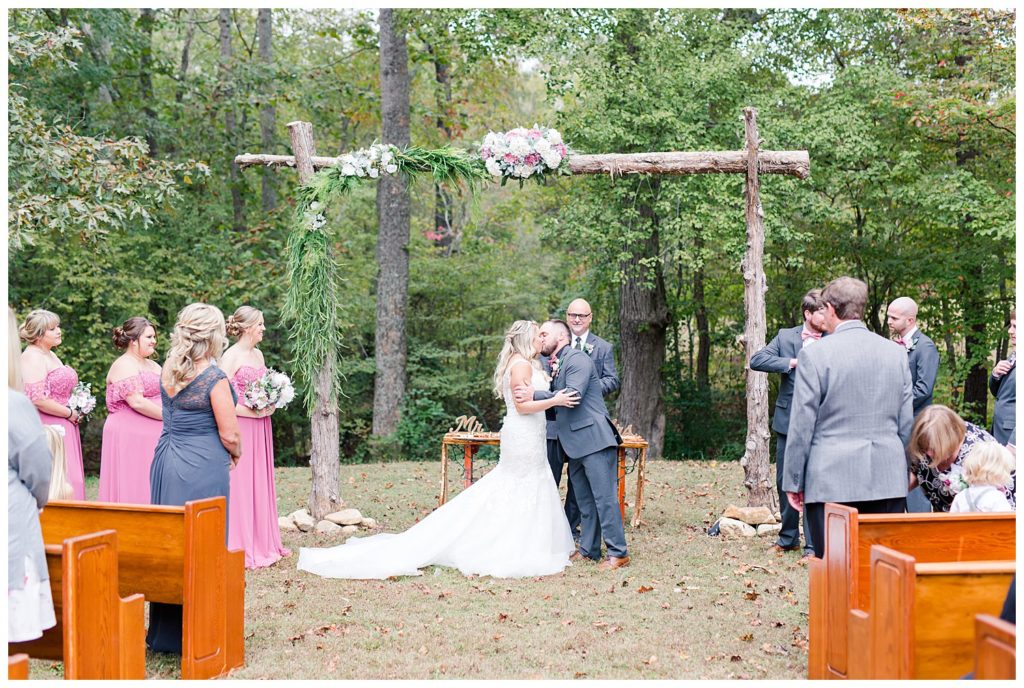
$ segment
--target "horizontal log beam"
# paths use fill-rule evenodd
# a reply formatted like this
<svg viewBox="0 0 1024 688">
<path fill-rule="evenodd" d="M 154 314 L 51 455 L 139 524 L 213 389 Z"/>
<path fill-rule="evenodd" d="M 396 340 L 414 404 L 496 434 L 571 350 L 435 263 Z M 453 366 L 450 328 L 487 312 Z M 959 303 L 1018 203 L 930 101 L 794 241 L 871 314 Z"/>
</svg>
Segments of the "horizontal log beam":
<svg viewBox="0 0 1024 688">
<path fill-rule="evenodd" d="M 569 168 L 573 174 L 608 174 L 614 176 L 633 174 L 667 174 L 672 175 L 726 173 L 745 174 L 747 170 L 747 151 L 723 151 L 719 152 L 665 152 L 617 154 L 573 155 L 569 158 Z M 759 173 L 791 175 L 803 179 L 809 177 L 810 165 L 808 151 L 760 151 L 758 158 L 758 169 Z M 286 166 L 294 167 L 296 161 L 292 155 L 242 154 L 235 157 L 235 162 L 241 169 L 262 165 L 272 167 Z M 339 157 L 312 157 L 313 168 L 319 169 L 337 165 Z"/>
</svg>

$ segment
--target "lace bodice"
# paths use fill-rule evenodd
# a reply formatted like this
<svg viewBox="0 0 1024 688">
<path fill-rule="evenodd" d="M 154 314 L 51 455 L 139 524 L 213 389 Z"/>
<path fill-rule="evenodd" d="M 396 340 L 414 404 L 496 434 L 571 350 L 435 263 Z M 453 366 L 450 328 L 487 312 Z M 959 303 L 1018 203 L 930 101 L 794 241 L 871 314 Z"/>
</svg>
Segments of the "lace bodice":
<svg viewBox="0 0 1024 688">
<path fill-rule="evenodd" d="M 51 399 L 62 405 L 66 405 L 74 388 L 78 383 L 79 379 L 75 370 L 69 366 L 63 365 L 48 372 L 42 381 L 25 384 L 25 395 L 33 401 L 41 399 Z"/>
<path fill-rule="evenodd" d="M 246 387 L 249 383 L 262 377 L 266 374 L 267 370 L 266 366 L 253 366 L 243 365 L 238 368 L 231 381 L 237 397 L 242 398 L 244 397 Z"/>
<path fill-rule="evenodd" d="M 140 391 L 145 398 L 160 404 L 160 375 L 150 371 L 142 371 L 136 375 L 109 383 L 106 388 L 106 406 L 111 413 L 131 408 L 126 398 Z"/>
<path fill-rule="evenodd" d="M 201 411 L 211 409 L 210 394 L 214 385 L 222 379 L 226 379 L 226 374 L 215 365 L 211 364 L 208 368 L 199 373 L 194 379 L 172 397 L 168 395 L 166 389 L 161 387 L 165 410 L 169 406 L 175 410 L 190 411 Z M 236 397 L 233 388 L 231 396 Z"/>
<path fill-rule="evenodd" d="M 511 365 L 509 369 L 505 374 L 503 385 L 503 397 L 506 404 L 506 417 L 511 417 L 515 416 L 524 417 L 517 410 L 513 399 L 510 381 L 511 377 Z M 532 372 L 531 383 L 535 390 L 549 390 L 549 383 L 544 373 L 540 370 L 534 368 Z M 543 412 L 524 415 L 533 416 L 539 415 L 543 418 Z"/>
</svg>

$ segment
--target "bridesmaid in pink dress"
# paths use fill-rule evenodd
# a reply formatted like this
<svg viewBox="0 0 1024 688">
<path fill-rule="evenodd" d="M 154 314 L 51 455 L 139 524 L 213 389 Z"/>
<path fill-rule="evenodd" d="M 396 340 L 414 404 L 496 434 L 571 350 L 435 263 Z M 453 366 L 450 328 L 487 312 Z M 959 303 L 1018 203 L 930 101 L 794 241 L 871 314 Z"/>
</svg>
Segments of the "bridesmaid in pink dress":
<svg viewBox="0 0 1024 688">
<path fill-rule="evenodd" d="M 227 321 L 227 334 L 239 339 L 222 357 L 221 368 L 231 381 L 238 396 L 236 410 L 242 438 L 242 455 L 236 467 L 230 474 L 229 522 L 228 549 L 245 549 L 245 567 L 252 569 L 270 566 L 281 558 L 290 555 L 290 551 L 281 545 L 274 479 L 274 458 L 270 415 L 274 412 L 273 406 L 258 412 L 244 405 L 245 386 L 266 373 L 263 354 L 256 346 L 262 341 L 265 328 L 262 312 L 249 306 L 240 306 Z"/>
<path fill-rule="evenodd" d="M 113 344 L 124 353 L 112 365 L 107 375 L 106 402 L 109 414 L 104 424 L 99 487 L 99 501 L 141 504 L 150 504 L 150 469 L 154 456 L 155 448 L 162 431 L 162 405 L 160 391 L 160 365 L 149 359 L 156 351 L 156 329 L 145 317 L 132 317 L 113 330 Z"/>
<path fill-rule="evenodd" d="M 64 441 L 68 478 L 73 490 L 73 500 L 85 500 L 83 457 L 78 423 L 80 419 L 79 414 L 66 406 L 78 379 L 77 373 L 69 366 L 64 365 L 52 350 L 62 342 L 59 316 L 52 312 L 40 309 L 29 313 L 19 331 L 20 338 L 29 344 L 21 354 L 21 364 L 26 396 L 32 401 L 38 411 L 43 424 L 63 426 L 65 430 Z"/>
</svg>

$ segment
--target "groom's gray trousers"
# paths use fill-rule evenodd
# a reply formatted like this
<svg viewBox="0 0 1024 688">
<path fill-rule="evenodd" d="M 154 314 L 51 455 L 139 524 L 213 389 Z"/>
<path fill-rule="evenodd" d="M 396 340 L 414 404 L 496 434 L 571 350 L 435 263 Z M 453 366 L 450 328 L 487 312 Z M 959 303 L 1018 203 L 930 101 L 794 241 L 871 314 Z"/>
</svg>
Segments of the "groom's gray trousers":
<svg viewBox="0 0 1024 688">
<path fill-rule="evenodd" d="M 623 522 L 617 496 L 617 451 L 615 447 L 610 447 L 591 454 L 568 460 L 569 476 L 580 509 L 582 530 L 579 544 L 580 554 L 595 560 L 600 559 L 603 539 L 608 555 L 621 558 L 627 556 L 627 550 Z"/>
</svg>

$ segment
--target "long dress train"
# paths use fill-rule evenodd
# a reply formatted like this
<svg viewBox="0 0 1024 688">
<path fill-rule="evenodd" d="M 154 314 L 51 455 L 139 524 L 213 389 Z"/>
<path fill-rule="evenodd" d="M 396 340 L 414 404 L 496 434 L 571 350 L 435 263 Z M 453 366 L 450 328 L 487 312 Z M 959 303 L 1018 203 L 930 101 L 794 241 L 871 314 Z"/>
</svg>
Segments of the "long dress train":
<svg viewBox="0 0 1024 688">
<path fill-rule="evenodd" d="M 421 574 L 420 568 L 430 565 L 454 567 L 466 575 L 488 575 L 501 578 L 531 577 L 558 573 L 570 564 L 569 557 L 575 548 L 560 499 L 547 461 L 544 412 L 521 415 L 514 409 L 507 374 L 503 386 L 507 411 L 501 431 L 500 456 L 497 466 L 478 481 L 406 531 L 398 534 L 381 534 L 363 538 L 350 538 L 345 544 L 330 548 L 301 548 L 297 568 L 325 577 L 357 579 L 383 579 L 393 576 Z M 532 383 L 539 390 L 549 386 L 541 371 L 535 369 Z"/>
</svg>

